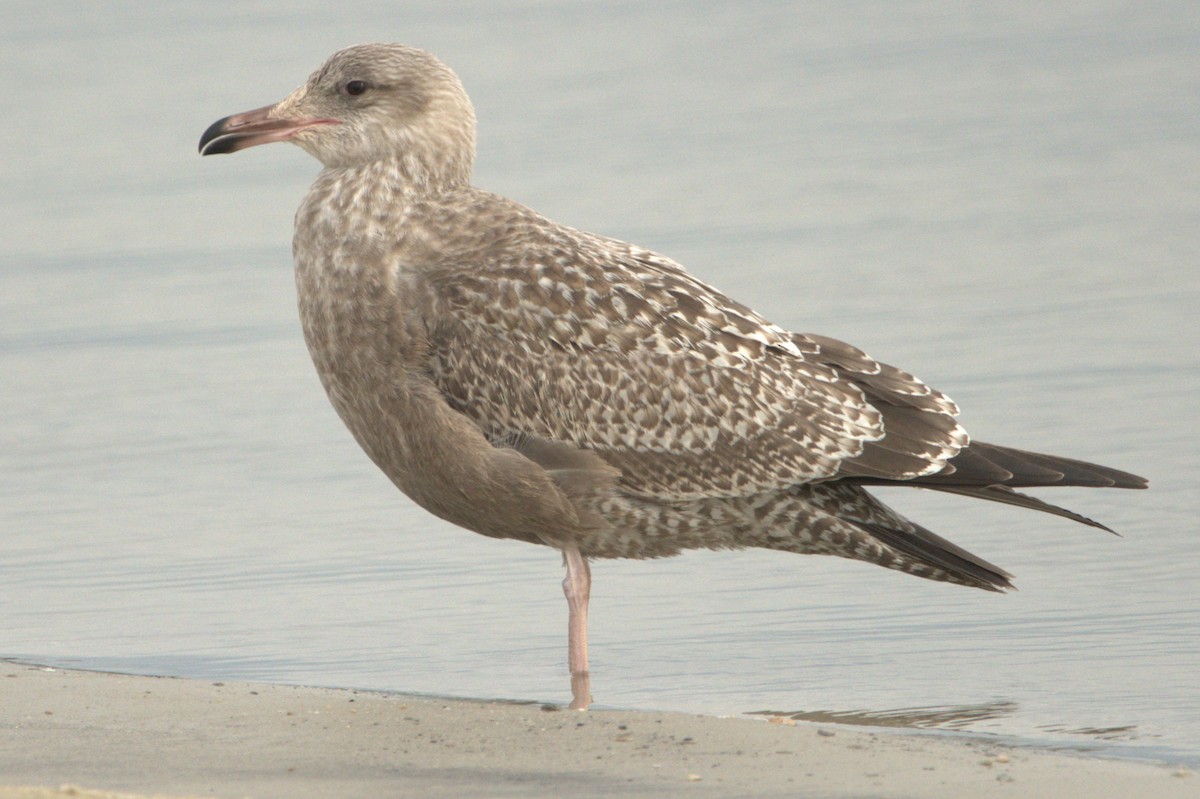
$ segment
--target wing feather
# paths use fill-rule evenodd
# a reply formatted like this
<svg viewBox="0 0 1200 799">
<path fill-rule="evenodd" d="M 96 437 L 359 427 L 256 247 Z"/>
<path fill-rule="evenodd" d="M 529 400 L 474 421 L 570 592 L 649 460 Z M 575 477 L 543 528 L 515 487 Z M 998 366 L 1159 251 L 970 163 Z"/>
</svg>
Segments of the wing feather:
<svg viewBox="0 0 1200 799">
<path fill-rule="evenodd" d="M 430 374 L 453 407 L 476 422 L 494 440 L 522 434 L 593 451 L 622 472 L 621 485 L 629 493 L 665 501 L 758 494 L 808 482 L 848 477 L 899 481 L 939 472 L 967 444 L 952 401 L 907 373 L 874 360 L 852 346 L 821 336 L 792 334 L 692 276 L 670 259 L 628 244 L 556 225 L 517 204 L 485 195 L 497 207 L 481 216 L 510 220 L 477 241 L 430 248 L 445 255 L 423 274 L 430 294 Z"/>
<path fill-rule="evenodd" d="M 431 301 L 430 372 L 449 402 L 495 439 L 520 433 L 593 451 L 622 470 L 625 490 L 667 500 L 754 494 L 834 476 L 843 460 L 862 452 L 864 443 L 883 437 L 882 418 L 859 386 L 793 343 L 792 335 L 688 274 L 667 258 L 626 244 L 552 225 L 516 205 L 509 213 L 526 213 L 525 224 L 510 226 L 518 233 L 481 242 L 482 251 L 439 264 L 424 275 Z"/>
</svg>

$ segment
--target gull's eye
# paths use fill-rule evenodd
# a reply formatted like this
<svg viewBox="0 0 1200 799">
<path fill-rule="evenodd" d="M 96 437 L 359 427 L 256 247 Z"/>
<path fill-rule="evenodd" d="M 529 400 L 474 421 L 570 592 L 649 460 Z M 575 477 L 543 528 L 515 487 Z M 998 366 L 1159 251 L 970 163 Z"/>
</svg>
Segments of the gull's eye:
<svg viewBox="0 0 1200 799">
<path fill-rule="evenodd" d="M 365 93 L 368 88 L 367 82 L 362 80 L 351 80 L 344 84 L 343 89 L 344 93 L 351 96 L 359 96 Z"/>
</svg>

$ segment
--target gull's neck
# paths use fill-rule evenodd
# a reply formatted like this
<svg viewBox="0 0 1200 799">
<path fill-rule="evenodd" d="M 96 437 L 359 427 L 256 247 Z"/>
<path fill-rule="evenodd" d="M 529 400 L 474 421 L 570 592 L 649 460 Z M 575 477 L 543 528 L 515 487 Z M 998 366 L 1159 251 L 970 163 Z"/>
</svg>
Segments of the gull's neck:
<svg viewBox="0 0 1200 799">
<path fill-rule="evenodd" d="M 404 247 L 407 240 L 421 240 L 425 226 L 425 202 L 470 185 L 464 176 L 448 179 L 444 171 L 435 174 L 406 158 L 398 156 L 393 158 L 377 159 L 350 166 L 328 166 L 319 173 L 296 214 L 293 248 L 298 270 L 312 269 L 329 274 L 345 272 L 359 274 L 363 265 L 357 255 L 372 248 Z"/>
<path fill-rule="evenodd" d="M 410 153 L 404 153 L 388 158 L 375 159 L 359 164 L 326 167 L 317 179 L 317 184 L 336 184 L 339 194 L 343 193 L 362 204 L 381 200 L 390 202 L 402 196 L 414 197 L 434 194 L 468 185 L 470 177 L 469 163 L 465 168 L 450 164 L 429 164 L 427 160 Z"/>
</svg>

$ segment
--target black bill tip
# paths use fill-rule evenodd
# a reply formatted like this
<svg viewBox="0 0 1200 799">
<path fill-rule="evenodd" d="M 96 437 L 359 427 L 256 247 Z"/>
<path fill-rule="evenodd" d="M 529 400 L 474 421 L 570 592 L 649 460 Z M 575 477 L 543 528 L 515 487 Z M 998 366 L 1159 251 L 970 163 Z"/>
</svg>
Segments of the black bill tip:
<svg viewBox="0 0 1200 799">
<path fill-rule="evenodd" d="M 227 123 L 231 117 L 224 117 L 211 124 L 203 133 L 200 138 L 198 148 L 200 155 L 224 154 L 233 152 L 233 146 L 238 137 L 227 135 Z"/>
</svg>

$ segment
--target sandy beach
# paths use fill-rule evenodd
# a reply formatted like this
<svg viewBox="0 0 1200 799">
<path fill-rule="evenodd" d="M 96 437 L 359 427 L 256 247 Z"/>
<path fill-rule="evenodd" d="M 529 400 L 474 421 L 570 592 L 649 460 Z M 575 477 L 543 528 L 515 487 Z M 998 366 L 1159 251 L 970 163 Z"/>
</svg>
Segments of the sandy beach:
<svg viewBox="0 0 1200 799">
<path fill-rule="evenodd" d="M 446 699 L 332 689 L 135 676 L 64 670 L 5 661 L 0 674 L 0 799 L 40 799 L 47 797 L 203 796 L 224 798 L 407 797 L 798 797 L 1193 797 L 1200 788 L 1197 776 L 1186 768 L 1092 758 L 1007 746 L 984 740 L 851 729 L 835 725 L 795 724 L 667 713 L 603 710 L 580 713 L 544 705 Z"/>
</svg>

